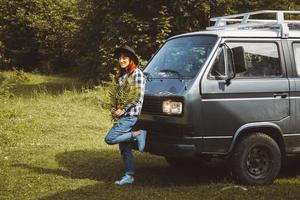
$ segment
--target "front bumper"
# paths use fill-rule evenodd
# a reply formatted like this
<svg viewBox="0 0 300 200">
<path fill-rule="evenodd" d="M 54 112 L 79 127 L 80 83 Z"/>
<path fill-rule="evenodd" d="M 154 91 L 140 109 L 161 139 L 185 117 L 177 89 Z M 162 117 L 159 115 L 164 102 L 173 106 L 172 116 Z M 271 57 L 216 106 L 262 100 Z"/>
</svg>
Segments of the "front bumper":
<svg viewBox="0 0 300 200">
<path fill-rule="evenodd" d="M 175 138 L 167 137 L 159 136 L 161 137 L 156 136 L 152 136 L 150 131 L 147 137 L 146 146 L 145 151 L 150 153 L 152 154 L 170 157 L 193 157 L 197 155 L 200 151 L 199 152 L 199 147 L 201 147 L 201 140 L 197 141 L 187 139 L 183 138 Z"/>
<path fill-rule="evenodd" d="M 201 141 L 202 141 L 201 137 L 195 138 L 195 134 L 193 128 L 186 124 L 178 122 L 177 118 L 156 116 L 161 118 L 146 120 L 140 119 L 137 123 L 134 128 L 136 130 L 143 129 L 147 130 L 147 135 L 145 151 L 152 154 L 171 157 L 185 157 L 194 156 L 201 152 Z"/>
</svg>

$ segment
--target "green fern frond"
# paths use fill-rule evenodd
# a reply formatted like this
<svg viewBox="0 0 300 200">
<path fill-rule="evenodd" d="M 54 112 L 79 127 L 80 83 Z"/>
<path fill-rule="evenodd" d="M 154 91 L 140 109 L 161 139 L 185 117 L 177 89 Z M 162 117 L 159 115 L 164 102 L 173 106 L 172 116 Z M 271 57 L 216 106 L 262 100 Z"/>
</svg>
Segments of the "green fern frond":
<svg viewBox="0 0 300 200">
<path fill-rule="evenodd" d="M 106 88 L 104 93 L 99 96 L 103 97 L 101 99 L 101 103 L 103 107 L 109 110 L 116 109 L 123 109 L 128 105 L 138 101 L 138 100 L 140 96 L 140 89 L 136 84 L 135 80 L 131 77 L 128 77 L 128 76 L 123 79 L 121 84 L 119 84 L 117 80 L 115 75 L 111 74 L 110 75 L 110 81 L 103 82 L 105 87 Z M 112 119 L 113 121 L 116 119 Z"/>
</svg>

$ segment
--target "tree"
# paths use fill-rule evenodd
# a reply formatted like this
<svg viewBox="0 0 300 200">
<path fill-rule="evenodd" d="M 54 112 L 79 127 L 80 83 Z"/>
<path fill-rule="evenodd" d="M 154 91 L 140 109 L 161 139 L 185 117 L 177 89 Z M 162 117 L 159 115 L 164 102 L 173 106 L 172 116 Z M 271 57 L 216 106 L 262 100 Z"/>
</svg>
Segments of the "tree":
<svg viewBox="0 0 300 200">
<path fill-rule="evenodd" d="M 64 62 L 68 62 L 69 55 L 72 51 L 69 44 L 74 34 L 78 29 L 77 21 L 79 14 L 74 6 L 74 2 L 65 0 L 18 0 L 4 1 L 4 0 L 0 2 L 0 24 L 1 30 L 0 34 L 1 42 L 3 45 L 3 53 L 6 58 L 10 60 L 9 66 L 12 67 L 21 68 L 28 71 L 38 68 L 42 71 L 47 71 L 43 67 L 50 65 L 51 71 L 55 71 L 57 66 L 64 66 Z"/>
<path fill-rule="evenodd" d="M 300 4 L 295 0 L 255 0 L 251 1 L 241 0 L 190 0 L 182 1 L 176 0 L 172 1 L 166 0 L 155 1 L 150 0 L 34 0 L 0 0 L 0 69 L 10 69 L 14 67 L 28 71 L 37 70 L 47 73 L 56 72 L 68 72 L 77 73 L 84 77 L 98 82 L 104 79 L 109 79 L 108 75 L 113 69 L 116 61 L 113 55 L 115 48 L 126 43 L 134 48 L 139 56 L 142 68 L 160 46 L 170 36 L 183 33 L 202 30 L 209 26 L 209 18 L 219 16 L 265 9 L 300 10 Z M 288 18 L 297 18 L 291 14 Z"/>
</svg>

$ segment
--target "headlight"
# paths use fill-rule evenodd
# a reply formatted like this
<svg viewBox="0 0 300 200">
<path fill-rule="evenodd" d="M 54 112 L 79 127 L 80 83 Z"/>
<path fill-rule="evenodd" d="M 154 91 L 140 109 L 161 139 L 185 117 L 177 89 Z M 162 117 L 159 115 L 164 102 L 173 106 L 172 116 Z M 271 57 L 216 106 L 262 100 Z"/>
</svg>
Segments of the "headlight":
<svg viewBox="0 0 300 200">
<path fill-rule="evenodd" d="M 163 113 L 170 114 L 176 114 L 178 115 L 182 113 L 182 102 L 174 102 L 170 100 L 166 101 L 163 101 L 162 106 Z"/>
</svg>

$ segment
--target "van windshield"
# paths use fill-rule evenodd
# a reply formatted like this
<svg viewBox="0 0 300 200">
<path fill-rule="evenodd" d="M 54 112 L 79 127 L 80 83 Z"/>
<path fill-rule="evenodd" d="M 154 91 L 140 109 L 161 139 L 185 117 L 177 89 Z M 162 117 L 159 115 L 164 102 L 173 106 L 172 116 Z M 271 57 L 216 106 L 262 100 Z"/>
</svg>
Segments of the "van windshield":
<svg viewBox="0 0 300 200">
<path fill-rule="evenodd" d="M 175 79 L 173 78 L 186 79 L 191 79 L 195 77 L 205 62 L 216 42 L 218 38 L 215 36 L 209 36 L 205 35 L 201 36 L 197 36 L 189 36 L 172 39 L 166 42 L 156 55 L 152 59 L 144 71 L 146 75 L 150 75 L 152 79 L 153 78 L 157 78 L 161 79 L 168 78 Z"/>
</svg>

